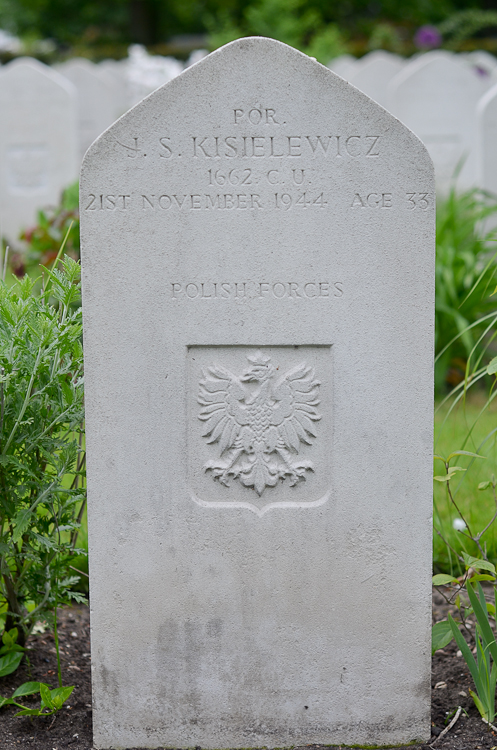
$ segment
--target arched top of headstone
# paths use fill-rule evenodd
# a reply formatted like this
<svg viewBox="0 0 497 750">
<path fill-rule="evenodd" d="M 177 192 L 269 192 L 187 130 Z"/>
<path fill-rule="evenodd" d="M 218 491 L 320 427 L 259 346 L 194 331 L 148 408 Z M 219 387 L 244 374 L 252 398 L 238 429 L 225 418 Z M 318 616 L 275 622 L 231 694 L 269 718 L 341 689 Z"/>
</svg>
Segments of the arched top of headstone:
<svg viewBox="0 0 497 750">
<path fill-rule="evenodd" d="M 72 83 L 59 73 L 52 68 L 31 57 L 19 57 L 0 68 L 0 81 L 12 81 L 13 87 L 17 86 L 19 82 L 28 80 L 33 81 L 42 81 L 45 89 L 52 84 L 52 88 L 55 90 L 59 88 L 72 97 L 76 98 L 76 92 Z M 39 97 L 45 96 L 42 91 L 38 91 Z M 33 91 L 36 93 L 37 89 L 35 84 Z"/>
<path fill-rule="evenodd" d="M 399 55 L 389 52 L 390 51 L 379 49 L 381 50 L 375 50 L 368 53 L 358 60 L 358 64 L 367 64 L 382 62 L 395 62 L 402 65 L 405 63 L 405 59 Z"/>
<path fill-rule="evenodd" d="M 389 103 L 387 91 L 389 82 L 405 67 L 405 60 L 399 56 L 388 52 L 384 50 L 376 50 L 365 55 L 362 59 L 358 61 L 348 80 L 355 86 L 369 96 L 378 103 L 387 108 Z"/>
<path fill-rule="evenodd" d="M 88 169 L 91 161 L 98 170 L 97 152 L 102 155 L 110 149 L 116 153 L 134 153 L 141 169 L 150 170 L 152 161 L 159 167 L 169 157 L 182 159 L 185 148 L 195 146 L 196 154 L 207 159 L 235 157 L 235 152 L 230 148 L 234 141 L 223 141 L 221 153 L 211 156 L 208 148 L 191 139 L 199 137 L 198 124 L 204 119 L 223 132 L 223 140 L 231 136 L 230 126 L 234 136 L 259 138 L 263 127 L 265 141 L 256 140 L 254 158 L 270 155 L 271 143 L 274 151 L 277 142 L 269 140 L 281 133 L 286 138 L 301 139 L 291 141 L 289 159 L 309 151 L 309 156 L 318 156 L 322 147 L 313 137 L 329 138 L 343 135 L 344 155 L 371 165 L 380 155 L 367 139 L 372 132 L 382 132 L 383 159 L 391 160 L 391 167 L 400 173 L 411 162 L 408 158 L 402 167 L 398 157 L 409 143 L 415 151 L 418 166 L 429 159 L 421 142 L 410 130 L 374 101 L 327 68 L 306 55 L 283 43 L 265 37 L 248 37 L 233 42 L 215 51 L 151 94 L 130 110 L 95 141 L 85 156 L 83 170 Z M 132 129 L 135 134 L 131 137 L 144 140 L 154 137 L 161 150 L 154 162 L 153 144 L 140 154 L 134 151 L 133 140 L 129 141 Z M 167 133 L 172 129 L 184 135 L 184 144 L 171 147 Z M 131 168 L 132 160 L 128 159 L 124 164 Z"/>
<path fill-rule="evenodd" d="M 86 58 L 74 58 L 57 66 L 59 73 L 76 83 L 89 81 L 93 84 L 107 85 L 102 76 L 102 72 L 98 66 Z"/>
<path fill-rule="evenodd" d="M 404 82 L 416 79 L 426 79 L 433 87 L 440 79 L 440 85 L 444 86 L 446 81 L 457 81 L 458 86 L 472 88 L 476 91 L 475 77 L 466 62 L 447 50 L 436 50 L 422 55 L 408 63 L 395 77 L 391 83 L 392 88 L 400 87 Z"/>
</svg>

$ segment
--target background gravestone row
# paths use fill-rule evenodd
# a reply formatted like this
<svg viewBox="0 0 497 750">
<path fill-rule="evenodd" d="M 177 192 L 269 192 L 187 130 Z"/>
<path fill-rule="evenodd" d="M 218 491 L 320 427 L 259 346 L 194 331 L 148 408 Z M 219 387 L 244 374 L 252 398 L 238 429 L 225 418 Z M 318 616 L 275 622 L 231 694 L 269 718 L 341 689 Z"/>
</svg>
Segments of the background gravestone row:
<svg viewBox="0 0 497 750">
<path fill-rule="evenodd" d="M 62 189 L 77 178 L 81 158 L 91 143 L 124 112 L 155 88 L 180 73 L 184 65 L 171 58 L 153 58 L 138 46 L 132 48 L 128 62 L 106 61 L 98 65 L 83 59 L 75 59 L 57 66 L 55 70 L 27 58 L 20 59 L 0 69 L 0 96 L 5 116 L 0 145 L 2 152 L 0 186 L 2 197 L 0 228 L 2 236 L 15 245 L 20 231 L 33 223 L 37 209 L 57 202 Z M 497 60 L 484 52 L 460 55 L 439 51 L 424 54 L 407 61 L 390 53 L 378 50 L 358 60 L 345 55 L 331 63 L 329 67 L 390 111 L 418 135 L 427 147 L 434 162 L 438 192 L 448 192 L 458 167 L 458 189 L 476 186 L 497 193 L 494 111 L 497 107 Z"/>
</svg>

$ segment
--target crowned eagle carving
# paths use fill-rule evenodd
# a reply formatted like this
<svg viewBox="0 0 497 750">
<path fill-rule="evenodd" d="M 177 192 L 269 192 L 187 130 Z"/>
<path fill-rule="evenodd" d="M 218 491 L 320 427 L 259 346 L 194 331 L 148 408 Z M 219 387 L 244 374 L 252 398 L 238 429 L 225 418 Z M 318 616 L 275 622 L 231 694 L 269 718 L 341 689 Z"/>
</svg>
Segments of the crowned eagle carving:
<svg viewBox="0 0 497 750">
<path fill-rule="evenodd" d="M 202 372 L 198 401 L 201 406 L 199 417 L 205 424 L 202 434 L 209 444 L 216 444 L 219 459 L 208 461 L 202 468 L 227 487 L 234 478 L 247 487 L 252 487 L 260 497 L 268 486 L 273 488 L 281 481 L 288 480 L 291 487 L 306 478 L 306 472 L 314 471 L 313 462 L 298 457 L 302 444 L 310 445 L 317 435 L 315 423 L 322 417 L 317 413 L 319 385 L 313 367 L 302 362 L 281 376 L 271 362 L 271 358 L 259 351 L 248 357 L 249 367 L 240 377 L 219 365 L 213 365 Z"/>
</svg>

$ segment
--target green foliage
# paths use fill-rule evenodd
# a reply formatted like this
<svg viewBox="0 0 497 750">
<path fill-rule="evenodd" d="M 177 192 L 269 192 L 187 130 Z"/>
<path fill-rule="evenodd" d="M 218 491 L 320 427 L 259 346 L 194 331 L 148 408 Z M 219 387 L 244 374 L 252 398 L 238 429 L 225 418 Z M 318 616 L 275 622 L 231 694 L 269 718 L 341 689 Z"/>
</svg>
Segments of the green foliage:
<svg viewBox="0 0 497 750">
<path fill-rule="evenodd" d="M 497 474 L 497 420 L 495 378 L 489 379 L 484 367 L 469 373 L 468 380 L 460 384 L 437 407 L 435 417 L 435 429 L 437 452 L 448 452 L 453 444 L 486 457 L 485 461 L 462 455 L 456 463 L 467 470 L 462 472 L 453 472 L 449 487 L 456 504 L 456 508 L 447 489 L 447 481 L 435 480 L 434 485 L 434 571 L 459 576 L 464 569 L 463 554 L 479 555 L 478 547 L 467 534 L 466 521 L 472 530 L 485 530 L 481 538 L 481 544 L 488 558 L 494 562 L 497 560 L 497 526 L 491 522 L 497 509 L 491 480 L 493 474 Z M 481 388 L 483 382 L 489 385 L 488 394 Z M 452 523 L 460 524 L 456 529 Z"/>
<path fill-rule="evenodd" d="M 214 46 L 219 46 L 222 36 L 226 42 L 237 38 L 234 28 L 246 35 L 245 17 L 253 7 L 268 19 L 262 0 L 167 0 L 109 0 L 105 4 L 94 0 L 0 0 L 0 27 L 19 35 L 35 49 L 40 47 L 39 40 L 53 40 L 60 45 L 72 45 L 74 50 L 99 57 L 113 55 L 120 57 L 126 55 L 126 45 L 133 42 L 157 46 L 163 44 L 174 35 L 211 33 L 217 40 Z M 353 38 L 357 54 L 366 53 L 369 39 L 370 48 L 384 47 L 394 50 L 402 44 L 408 45 L 416 29 L 421 25 L 446 23 L 448 40 L 465 28 L 462 38 L 489 27 L 491 11 L 479 10 L 487 4 L 482 0 L 405 0 L 402 4 L 395 0 L 335 0 L 332 4 L 326 0 L 307 0 L 297 10 L 304 17 L 308 12 L 318 19 L 317 33 L 334 24 L 349 38 Z M 262 32 L 274 38 L 280 25 L 279 11 L 269 21 L 269 31 Z M 155 49 L 162 54 L 171 54 L 175 43 L 171 39 L 172 49 Z M 290 12 L 295 16 L 295 3 L 290 0 Z M 274 7 L 273 0 L 268 0 L 267 8 Z"/>
<path fill-rule="evenodd" d="M 235 20 L 235 16 L 226 11 L 208 19 L 210 31 L 209 46 L 214 49 L 234 39 L 246 36 L 263 36 L 273 38 L 301 50 L 326 65 L 334 57 L 347 52 L 348 48 L 343 36 L 335 24 L 324 25 L 320 13 L 305 0 L 256 0 L 246 8 L 240 23 Z"/>
<path fill-rule="evenodd" d="M 481 491 L 492 489 L 495 508 L 493 516 L 484 527 L 477 530 L 461 510 L 451 486 L 460 472 L 465 473 L 465 467 L 450 465 L 453 459 L 469 458 L 473 461 L 484 457 L 471 451 L 459 450 L 447 456 L 435 455 L 435 459 L 443 462 L 445 473 L 434 477 L 435 481 L 445 486 L 448 498 L 455 509 L 462 524 L 459 533 L 477 550 L 475 555 L 451 547 L 441 532 L 437 531 L 464 570 L 464 574 L 459 579 L 453 574 L 438 574 L 433 577 L 433 585 L 441 587 L 440 591 L 449 604 L 455 604 L 459 611 L 460 619 L 457 624 L 449 612 L 447 621 L 436 623 L 432 630 L 432 652 L 444 647 L 454 638 L 469 668 L 475 687 L 470 693 L 483 720 L 491 725 L 495 718 L 495 699 L 497 679 L 497 645 L 490 618 L 495 621 L 497 609 L 497 575 L 495 565 L 488 559 L 487 548 L 483 538 L 497 519 L 497 482 L 495 475 L 478 485 Z M 493 585 L 493 602 L 486 603 L 481 581 Z M 469 615 L 475 616 L 476 624 L 474 632 L 468 619 Z M 463 591 L 468 595 L 469 606 L 462 595 Z M 473 653 L 468 640 L 476 645 Z M 466 637 L 461 633 L 460 626 L 464 629 Z"/>
<path fill-rule="evenodd" d="M 440 621 L 442 622 L 435 623 L 432 628 L 432 655 L 438 650 L 443 648 L 452 641 L 453 637 L 452 629 L 448 621 Z M 434 585 L 441 585 L 441 583 L 436 583 L 434 579 Z"/>
<path fill-rule="evenodd" d="M 404 44 L 399 29 L 391 23 L 382 22 L 374 25 L 370 37 L 368 44 L 369 50 L 386 49 L 397 54 L 402 54 L 404 50 Z"/>
<path fill-rule="evenodd" d="M 494 35 L 497 28 L 497 11 L 483 10 L 474 8 L 465 10 L 455 13 L 450 16 L 442 23 L 438 27 L 440 32 L 445 38 L 445 46 L 451 49 L 460 49 L 462 42 L 485 30 L 490 30 Z"/>
<path fill-rule="evenodd" d="M 56 713 L 70 696 L 75 686 L 61 687 L 52 689 L 44 683 L 34 682 L 27 682 L 16 689 L 11 698 L 4 698 L 0 697 L 0 708 L 9 705 L 15 705 L 21 709 L 15 716 L 48 716 Z M 29 708 L 18 702 L 16 699 L 29 695 L 33 695 L 39 692 L 41 700 L 39 708 Z"/>
<path fill-rule="evenodd" d="M 80 246 L 79 225 L 79 186 L 77 182 L 63 191 L 60 204 L 52 208 L 38 211 L 36 225 L 25 230 L 20 237 L 26 245 L 26 252 L 20 257 L 14 256 L 12 263 L 13 271 L 23 276 L 25 263 L 30 268 L 37 267 L 40 263 L 46 266 L 53 263 L 58 253 L 62 243 L 65 238 L 65 252 L 75 260 L 79 259 Z"/>
<path fill-rule="evenodd" d="M 348 52 L 348 47 L 343 35 L 336 24 L 328 24 L 314 34 L 305 50 L 308 55 L 315 58 L 321 63 L 326 65 L 333 59 Z"/>
<path fill-rule="evenodd" d="M 15 625 L 19 633 L 19 644 L 23 646 L 37 619 L 52 619 L 52 612 L 58 604 L 85 600 L 71 588 L 80 578 L 71 574 L 72 558 L 83 551 L 75 549 L 80 520 L 78 513 L 84 500 L 84 491 L 77 486 L 83 475 L 84 457 L 81 447 L 83 417 L 83 364 L 79 272 L 79 264 L 66 256 L 61 269 L 45 270 L 48 280 L 40 294 L 35 294 L 35 282 L 26 276 L 10 288 L 0 283 L 0 612 L 4 612 L 7 634 Z"/>
<path fill-rule="evenodd" d="M 2 641 L 3 645 L 0 649 L 0 677 L 2 677 L 12 673 L 17 669 L 23 657 L 24 648 L 17 643 L 18 635 L 19 633 L 17 628 L 13 628 L 9 631 L 5 630 L 2 637 Z"/>
<path fill-rule="evenodd" d="M 484 228 L 490 216 L 495 223 L 497 216 L 497 200 L 476 189 L 457 194 L 454 186 L 446 199 L 439 202 L 437 207 L 436 252 L 435 350 L 436 354 L 435 377 L 436 392 L 440 393 L 447 383 L 454 385 L 463 380 L 471 361 L 479 363 L 483 360 L 488 346 L 489 333 L 497 300 L 493 296 L 496 286 L 497 232 Z"/>
<path fill-rule="evenodd" d="M 453 635 L 470 671 L 477 692 L 469 691 L 481 716 L 487 723 L 493 723 L 495 716 L 495 698 L 497 679 L 497 644 L 491 627 L 484 594 L 481 584 L 477 582 L 478 597 L 471 584 L 468 580 L 466 587 L 467 592 L 477 623 L 475 635 L 476 645 L 476 660 L 454 620 L 449 613 L 448 619 Z M 497 603 L 497 596 L 494 601 Z"/>
<path fill-rule="evenodd" d="M 465 556 L 466 572 L 463 581 L 453 580 L 441 580 L 441 575 L 434 576 L 433 584 L 437 586 L 452 585 L 452 592 L 449 599 L 442 589 L 442 594 L 450 604 L 454 601 L 459 611 L 460 620 L 456 622 L 449 612 L 447 620 L 435 624 L 432 629 L 432 653 L 448 644 L 454 638 L 466 662 L 474 683 L 475 691 L 469 691 L 482 718 L 486 723 L 492 724 L 495 718 L 495 704 L 497 677 L 497 644 L 490 618 L 495 621 L 497 606 L 496 571 L 494 566 L 487 561 Z M 493 586 L 492 601 L 487 603 L 481 583 L 481 579 L 492 582 Z M 468 619 L 472 615 L 477 622 L 473 634 Z M 483 576 L 476 571 L 481 569 L 488 570 L 489 574 Z M 475 644 L 475 657 L 467 640 Z M 461 595 L 464 591 L 467 595 L 468 601 L 464 601 Z M 467 637 L 461 633 L 461 625 Z"/>
</svg>

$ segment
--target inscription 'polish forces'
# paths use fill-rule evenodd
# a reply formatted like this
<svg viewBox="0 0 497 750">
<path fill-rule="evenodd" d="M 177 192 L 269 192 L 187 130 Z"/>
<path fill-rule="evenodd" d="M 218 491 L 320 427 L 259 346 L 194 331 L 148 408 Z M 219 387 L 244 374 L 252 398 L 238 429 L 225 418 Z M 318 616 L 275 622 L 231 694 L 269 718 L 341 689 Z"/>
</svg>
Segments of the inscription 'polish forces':
<svg viewBox="0 0 497 750">
<path fill-rule="evenodd" d="M 328 282 L 278 282 L 273 283 L 261 282 L 257 283 L 249 282 L 201 282 L 171 283 L 171 296 L 175 299 L 187 298 L 191 300 L 196 299 L 221 299 L 254 297 L 281 299 L 287 298 L 304 299 L 339 297 L 343 297 L 343 286 L 342 282 L 336 282 L 332 285 Z"/>
</svg>

